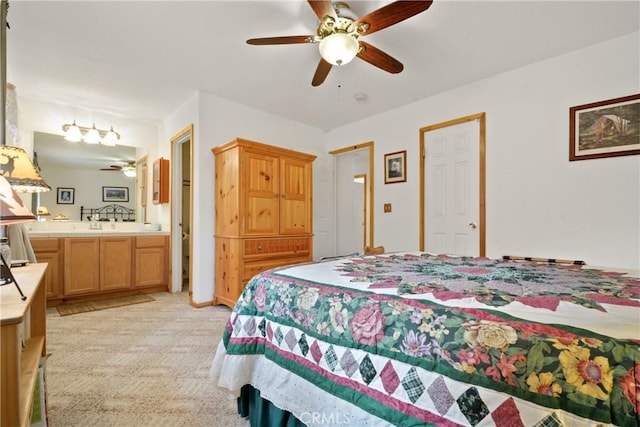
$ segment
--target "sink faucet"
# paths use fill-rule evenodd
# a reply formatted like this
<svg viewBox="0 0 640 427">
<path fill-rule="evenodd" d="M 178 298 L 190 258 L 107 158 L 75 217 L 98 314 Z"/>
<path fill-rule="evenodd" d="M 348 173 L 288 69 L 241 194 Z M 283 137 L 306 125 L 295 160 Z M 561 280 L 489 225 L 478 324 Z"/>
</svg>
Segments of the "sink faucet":
<svg viewBox="0 0 640 427">
<path fill-rule="evenodd" d="M 94 219 L 95 218 L 89 217 L 90 222 L 89 225 L 89 229 L 92 230 L 101 230 L 102 228 L 102 224 Z"/>
</svg>

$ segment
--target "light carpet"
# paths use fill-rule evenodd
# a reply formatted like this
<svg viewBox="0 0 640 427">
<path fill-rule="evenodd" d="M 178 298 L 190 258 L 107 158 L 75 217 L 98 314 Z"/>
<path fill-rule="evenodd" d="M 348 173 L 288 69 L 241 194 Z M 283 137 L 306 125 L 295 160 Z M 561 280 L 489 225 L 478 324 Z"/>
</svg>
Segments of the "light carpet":
<svg viewBox="0 0 640 427">
<path fill-rule="evenodd" d="M 224 306 L 193 308 L 188 304 L 188 296 L 185 292 L 177 294 L 161 293 L 151 294 L 156 301 L 61 317 L 54 307 L 47 310 L 47 350 L 50 355 L 47 362 L 48 419 L 51 427 L 89 426 L 93 427 L 112 426 L 125 427 L 136 426 L 245 427 L 250 424 L 236 414 L 236 402 L 216 387 L 209 378 L 210 365 L 230 311 Z"/>
<path fill-rule="evenodd" d="M 93 301 L 79 302 L 56 305 L 56 308 L 61 316 L 76 314 L 86 312 L 95 311 L 141 303 L 155 300 L 147 294 L 140 293 L 136 294 L 111 298 L 101 299 Z"/>
</svg>

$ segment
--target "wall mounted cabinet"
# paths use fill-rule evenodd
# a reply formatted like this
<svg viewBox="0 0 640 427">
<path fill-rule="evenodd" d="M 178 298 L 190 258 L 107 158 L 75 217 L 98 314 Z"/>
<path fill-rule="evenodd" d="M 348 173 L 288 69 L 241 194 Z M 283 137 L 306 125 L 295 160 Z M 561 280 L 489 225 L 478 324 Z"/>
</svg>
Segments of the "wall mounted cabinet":
<svg viewBox="0 0 640 427">
<path fill-rule="evenodd" d="M 155 204 L 163 204 L 169 202 L 169 160 L 162 158 L 160 158 L 153 162 L 152 169 L 152 202 Z"/>
</svg>

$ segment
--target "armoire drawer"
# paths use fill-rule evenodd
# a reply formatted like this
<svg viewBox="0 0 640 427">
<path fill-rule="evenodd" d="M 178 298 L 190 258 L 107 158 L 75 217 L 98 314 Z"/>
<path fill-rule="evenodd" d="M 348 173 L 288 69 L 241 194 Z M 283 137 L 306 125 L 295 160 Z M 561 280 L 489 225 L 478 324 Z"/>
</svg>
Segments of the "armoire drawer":
<svg viewBox="0 0 640 427">
<path fill-rule="evenodd" d="M 295 238 L 282 238 L 260 239 L 248 239 L 244 241 L 244 257 L 249 258 L 269 256 L 303 256 L 311 253 L 311 237 L 297 237 Z"/>
<path fill-rule="evenodd" d="M 264 271 L 277 267 L 311 261 L 311 257 L 307 256 L 306 257 L 265 260 L 245 262 L 243 271 L 241 277 L 242 282 L 245 283 L 249 281 L 253 276 Z"/>
</svg>

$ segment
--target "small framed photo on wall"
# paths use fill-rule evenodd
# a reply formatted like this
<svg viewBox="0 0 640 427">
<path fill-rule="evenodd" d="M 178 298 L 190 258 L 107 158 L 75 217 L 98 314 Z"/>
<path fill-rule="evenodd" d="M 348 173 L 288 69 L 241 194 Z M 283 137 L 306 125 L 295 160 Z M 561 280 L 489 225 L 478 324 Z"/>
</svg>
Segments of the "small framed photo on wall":
<svg viewBox="0 0 640 427">
<path fill-rule="evenodd" d="M 73 188 L 66 188 L 58 187 L 57 190 L 57 204 L 74 204 L 75 193 L 75 189 Z"/>
<path fill-rule="evenodd" d="M 384 155 L 385 177 L 385 184 L 404 182 L 406 182 L 406 150 L 404 151 L 389 153 Z"/>
<path fill-rule="evenodd" d="M 570 107 L 570 151 L 569 160 L 571 161 L 640 154 L 640 94 Z"/>
</svg>

